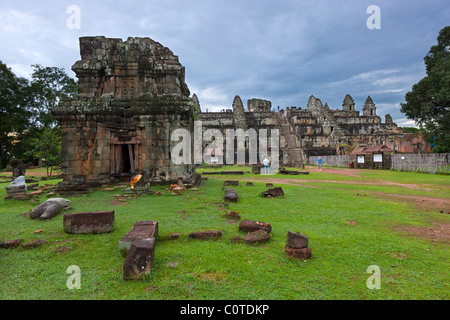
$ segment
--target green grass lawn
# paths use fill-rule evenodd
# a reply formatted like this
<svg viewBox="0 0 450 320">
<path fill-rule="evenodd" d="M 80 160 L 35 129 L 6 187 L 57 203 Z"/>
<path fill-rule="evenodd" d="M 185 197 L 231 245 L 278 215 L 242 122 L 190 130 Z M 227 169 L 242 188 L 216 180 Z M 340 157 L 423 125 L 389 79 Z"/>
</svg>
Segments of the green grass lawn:
<svg viewBox="0 0 450 320">
<path fill-rule="evenodd" d="M 405 232 L 403 228 L 412 227 L 425 230 L 439 225 L 448 229 L 450 218 L 446 211 L 441 214 L 437 208 L 424 209 L 414 206 L 413 202 L 384 199 L 380 194 L 391 194 L 431 196 L 441 199 L 450 199 L 450 177 L 389 171 L 367 170 L 355 177 L 319 172 L 296 176 L 246 174 L 233 176 L 213 175 L 197 191 L 189 190 L 180 196 L 171 195 L 162 187 L 153 187 L 153 191 L 162 191 L 162 195 L 143 195 L 119 205 L 113 198 L 122 190 L 107 191 L 100 189 L 83 196 L 70 197 L 73 208 L 67 212 L 115 210 L 115 225 L 112 233 L 92 235 L 68 235 L 63 230 L 63 213 L 50 220 L 32 220 L 24 214 L 39 203 L 4 199 L 6 183 L 0 184 L 0 242 L 22 238 L 26 242 L 37 239 L 48 240 L 42 247 L 33 248 L 0 249 L 0 299 L 7 299 L 265 299 L 449 299 L 449 239 L 433 239 Z M 156 220 L 160 224 L 151 276 L 141 281 L 124 281 L 122 275 L 122 266 L 125 258 L 118 248 L 118 242 L 137 220 Z M 226 212 L 214 203 L 223 201 L 223 180 L 243 179 L 239 187 L 233 187 L 239 194 L 239 203 L 229 203 L 227 210 L 236 210 L 245 219 L 264 221 L 272 225 L 272 237 L 268 243 L 257 245 L 229 242 L 231 236 L 242 236 L 237 223 L 231 223 L 221 216 Z M 286 257 L 284 253 L 286 234 L 290 230 L 308 235 L 312 257 L 305 261 Z M 283 188 L 286 196 L 278 198 L 263 198 L 258 194 L 267 189 L 263 180 L 268 178 L 281 178 L 297 180 L 297 184 L 274 184 Z M 222 239 L 210 241 L 193 240 L 186 237 L 189 232 L 222 229 Z M 68 289 L 66 283 L 69 276 L 66 271 L 72 264 L 81 268 L 81 289 Z M 371 265 L 379 266 L 381 273 L 381 289 L 368 289 L 366 282 L 371 275 L 366 270 Z M 399 185 L 384 185 L 386 181 L 393 183 L 416 185 L 414 189 Z M 182 232 L 179 240 L 170 240 L 170 233 Z M 234 167 L 218 169 L 252 171 L 247 167 Z M 246 187 L 245 179 L 258 180 L 253 187 Z M 51 180 L 44 183 L 56 183 L 61 180 Z M 40 203 L 48 199 L 42 194 Z M 351 183 L 334 183 L 330 180 Z M 213 171 L 209 168 L 198 171 Z"/>
</svg>

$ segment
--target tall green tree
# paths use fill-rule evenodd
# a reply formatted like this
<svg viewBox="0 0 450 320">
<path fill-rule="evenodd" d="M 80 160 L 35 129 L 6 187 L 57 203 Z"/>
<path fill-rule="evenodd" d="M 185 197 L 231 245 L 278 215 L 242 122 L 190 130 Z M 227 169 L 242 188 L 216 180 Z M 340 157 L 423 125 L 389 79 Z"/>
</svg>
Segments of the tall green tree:
<svg viewBox="0 0 450 320">
<path fill-rule="evenodd" d="M 42 160 L 42 165 L 46 168 L 47 172 L 47 176 L 51 177 L 54 167 L 61 164 L 61 159 L 60 155 L 61 149 L 61 136 L 60 129 L 57 125 L 57 127 L 51 128 L 45 127 L 42 132 L 37 133 L 36 137 L 31 138 L 32 148 L 26 152 L 26 154 Z"/>
<path fill-rule="evenodd" d="M 30 97 L 28 93 L 29 84 L 27 79 L 16 77 L 7 65 L 0 61 L 0 168 L 4 168 L 9 164 L 14 152 L 15 145 L 20 135 L 28 129 L 30 125 L 30 120 L 31 113 L 28 108 L 30 101 Z"/>
<path fill-rule="evenodd" d="M 421 127 L 425 128 L 425 139 L 433 145 L 433 152 L 450 152 L 450 25 L 442 29 L 437 38 L 437 44 L 433 46 L 424 58 L 426 69 L 426 77 L 413 86 L 411 91 L 405 95 L 405 103 L 401 103 L 401 111 L 410 119 L 414 120 Z"/>
<path fill-rule="evenodd" d="M 55 129 L 55 134 L 59 134 L 56 121 L 50 111 L 54 107 L 64 98 L 77 96 L 77 82 L 66 74 L 64 69 L 53 67 L 43 67 L 39 65 L 33 65 L 34 70 L 31 76 L 31 81 L 15 76 L 11 69 L 0 61 L 0 168 L 5 168 L 13 157 L 21 158 L 26 163 L 37 160 L 36 153 L 28 152 L 34 149 L 36 143 L 35 138 L 40 137 L 44 138 L 44 128 Z"/>
<path fill-rule="evenodd" d="M 31 76 L 32 78 L 30 88 L 32 96 L 32 102 L 31 107 L 33 114 L 32 122 L 34 126 L 39 128 L 48 127 L 52 128 L 56 125 L 56 121 L 50 111 L 53 108 L 64 98 L 72 98 L 77 96 L 78 86 L 76 81 L 65 73 L 64 69 L 55 67 L 43 67 L 37 64 L 32 66 L 34 70 Z"/>
<path fill-rule="evenodd" d="M 59 104 L 62 98 L 75 97 L 77 94 L 77 83 L 74 79 L 69 77 L 62 68 L 52 67 L 43 67 L 39 65 L 33 65 L 34 70 L 31 76 L 31 81 L 27 93 L 29 102 L 28 106 L 31 113 L 30 120 L 30 128 L 24 132 L 19 137 L 19 141 L 15 146 L 16 156 L 27 162 L 35 163 L 39 158 L 37 152 L 28 152 L 35 149 L 35 137 L 45 137 L 45 128 L 53 129 L 59 127 L 51 113 L 51 109 Z M 60 134 L 60 130 L 56 130 L 54 134 Z"/>
</svg>

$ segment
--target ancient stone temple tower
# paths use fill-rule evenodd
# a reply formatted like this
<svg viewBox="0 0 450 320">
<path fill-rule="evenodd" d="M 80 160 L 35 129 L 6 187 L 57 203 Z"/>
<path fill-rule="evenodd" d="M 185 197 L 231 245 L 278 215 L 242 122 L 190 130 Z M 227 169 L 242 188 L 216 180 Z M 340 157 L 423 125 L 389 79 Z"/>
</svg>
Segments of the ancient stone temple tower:
<svg viewBox="0 0 450 320">
<path fill-rule="evenodd" d="M 177 142 L 171 142 L 171 132 L 182 127 L 192 132 L 194 121 L 194 104 L 185 81 L 185 70 L 171 50 L 148 38 L 129 38 L 125 40 L 100 37 L 80 37 L 80 49 L 81 59 L 71 67 L 79 80 L 79 91 L 77 99 L 62 102 L 52 112 L 61 126 L 62 140 L 62 163 L 64 180 L 61 187 L 69 189 L 75 185 L 86 184 L 101 184 L 113 181 L 126 181 L 137 172 L 141 173 L 145 182 L 160 182 L 164 183 L 192 178 L 196 176 L 194 167 L 188 164 L 174 165 L 171 160 L 171 146 Z"/>
</svg>

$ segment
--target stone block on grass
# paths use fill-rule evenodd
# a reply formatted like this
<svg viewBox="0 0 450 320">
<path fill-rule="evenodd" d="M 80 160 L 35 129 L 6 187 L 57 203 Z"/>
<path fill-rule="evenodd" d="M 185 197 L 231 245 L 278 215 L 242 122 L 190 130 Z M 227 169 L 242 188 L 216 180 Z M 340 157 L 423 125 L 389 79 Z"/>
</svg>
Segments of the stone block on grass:
<svg viewBox="0 0 450 320">
<path fill-rule="evenodd" d="M 152 265 L 155 252 L 155 237 L 150 238 L 135 240 L 132 242 L 126 258 L 123 265 L 123 278 L 126 280 L 140 280 L 149 275 L 151 272 Z"/>
<path fill-rule="evenodd" d="M 240 222 L 239 226 L 239 230 L 245 232 L 253 232 L 259 230 L 264 230 L 269 233 L 271 232 L 271 225 L 268 223 L 257 221 L 248 220 L 244 220 Z"/>
<path fill-rule="evenodd" d="M 285 247 L 285 251 L 286 255 L 292 257 L 296 259 L 305 260 L 309 259 L 311 257 L 312 251 L 309 247 L 299 248 L 292 248 L 286 245 Z"/>
<path fill-rule="evenodd" d="M 236 191 L 232 189 L 227 189 L 225 193 L 224 200 L 228 202 L 237 202 L 238 200 L 238 196 Z"/>
<path fill-rule="evenodd" d="M 224 181 L 223 187 L 224 186 L 239 186 L 239 181 L 237 180 L 228 180 Z"/>
<path fill-rule="evenodd" d="M 243 236 L 242 238 L 244 242 L 249 244 L 262 243 L 266 242 L 270 240 L 271 236 L 266 230 L 261 229 L 249 233 Z"/>
<path fill-rule="evenodd" d="M 158 221 L 137 221 L 132 227 L 128 233 L 120 240 L 118 245 L 120 250 L 124 252 L 124 253 L 128 253 L 129 250 L 133 241 L 138 240 L 149 238 L 155 238 L 158 234 Z"/>
<path fill-rule="evenodd" d="M 63 218 L 63 225 L 65 233 L 74 234 L 86 234 L 90 233 L 94 234 L 101 233 L 111 232 L 114 226 L 114 211 L 98 211 L 96 212 L 89 212 L 73 213 L 65 214 Z"/>
<path fill-rule="evenodd" d="M 292 248 L 299 249 L 303 248 L 308 246 L 308 237 L 305 235 L 301 233 L 297 232 L 288 231 L 286 239 L 286 245 Z"/>
</svg>

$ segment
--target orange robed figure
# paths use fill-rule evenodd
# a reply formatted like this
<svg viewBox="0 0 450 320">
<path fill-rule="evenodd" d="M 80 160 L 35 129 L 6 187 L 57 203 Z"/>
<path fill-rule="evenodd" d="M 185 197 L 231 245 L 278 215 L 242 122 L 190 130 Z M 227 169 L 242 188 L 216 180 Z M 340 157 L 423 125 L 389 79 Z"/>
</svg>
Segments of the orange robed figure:
<svg viewBox="0 0 450 320">
<path fill-rule="evenodd" d="M 134 185 L 139 181 L 142 176 L 141 174 L 138 174 L 134 176 L 130 182 L 131 188 L 132 189 L 134 189 Z"/>
</svg>

